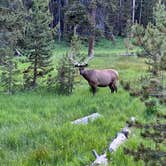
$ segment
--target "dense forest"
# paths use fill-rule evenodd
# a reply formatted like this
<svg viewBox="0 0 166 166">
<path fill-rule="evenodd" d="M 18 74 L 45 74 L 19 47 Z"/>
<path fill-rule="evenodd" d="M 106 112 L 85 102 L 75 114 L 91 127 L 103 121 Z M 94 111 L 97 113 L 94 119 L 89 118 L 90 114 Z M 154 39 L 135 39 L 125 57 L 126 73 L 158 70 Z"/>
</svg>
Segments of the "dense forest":
<svg viewBox="0 0 166 166">
<path fill-rule="evenodd" d="M 28 166 L 44 165 L 71 166 L 99 165 L 126 166 L 165 166 L 166 160 L 166 150 L 165 146 L 166 134 L 166 18 L 166 0 L 39 0 L 0 0 L 0 7 L 0 131 L 0 165 L 5 166 L 23 165 Z"/>
<path fill-rule="evenodd" d="M 90 34 L 91 38 L 94 34 L 98 38 L 102 37 L 113 40 L 114 36 L 126 36 L 128 29 L 133 23 L 137 22 L 145 26 L 150 22 L 154 22 L 153 13 L 153 8 L 157 2 L 156 0 L 149 1 L 147 0 L 121 0 L 117 1 L 117 0 L 113 1 L 105 0 L 101 1 L 95 0 L 75 0 L 71 1 L 67 0 L 52 0 L 48 2 L 45 2 L 45 6 L 49 5 L 48 6 L 51 15 L 52 16 L 48 17 L 49 23 L 49 27 L 55 30 L 59 40 L 65 39 L 69 41 L 75 30 L 79 36 L 83 39 L 87 39 Z M 27 13 L 26 15 L 31 11 L 34 2 L 31 0 L 16 1 L 5 0 L 0 2 L 2 7 L 23 11 Z M 24 16 L 26 21 L 28 16 Z"/>
</svg>

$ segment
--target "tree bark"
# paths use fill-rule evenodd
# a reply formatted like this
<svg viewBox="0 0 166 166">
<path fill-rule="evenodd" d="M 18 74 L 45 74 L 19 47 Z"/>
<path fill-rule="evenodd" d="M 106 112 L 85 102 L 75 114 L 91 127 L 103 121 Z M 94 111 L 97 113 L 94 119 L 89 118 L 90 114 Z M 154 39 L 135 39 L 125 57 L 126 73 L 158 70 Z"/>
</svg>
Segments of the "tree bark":
<svg viewBox="0 0 166 166">
<path fill-rule="evenodd" d="M 90 57 L 94 56 L 94 47 L 95 37 L 96 36 L 92 35 L 89 37 L 89 41 L 88 52 L 88 56 Z"/>
<path fill-rule="evenodd" d="M 140 7 L 139 20 L 139 24 L 141 24 L 142 11 L 142 2 L 143 4 L 142 0 L 140 2 Z"/>
<path fill-rule="evenodd" d="M 9 62 L 8 73 L 9 71 L 8 84 L 8 94 L 12 94 L 12 77 L 13 63 L 11 59 Z"/>
<path fill-rule="evenodd" d="M 95 38 L 95 33 L 96 19 L 96 10 L 97 6 L 96 4 L 96 0 L 93 0 L 91 3 L 91 8 L 89 12 L 89 20 L 91 25 L 90 28 L 89 44 L 88 49 L 88 56 L 90 57 L 94 56 L 94 52 Z"/>
<path fill-rule="evenodd" d="M 75 25 L 74 28 L 74 36 L 77 36 L 77 31 L 78 25 Z"/>
<path fill-rule="evenodd" d="M 58 32 L 58 41 L 60 44 L 61 38 L 61 0 L 58 0 L 58 22 L 59 26 L 58 29 L 59 27 Z"/>
<path fill-rule="evenodd" d="M 135 0 L 132 0 L 132 24 L 134 24 L 135 18 Z"/>
<path fill-rule="evenodd" d="M 38 57 L 38 52 L 37 45 L 37 41 L 35 41 L 35 60 L 34 58 L 35 62 L 34 63 L 33 74 L 32 87 L 34 88 L 36 85 L 37 75 L 37 71 Z"/>
<path fill-rule="evenodd" d="M 35 57 L 34 67 L 33 72 L 33 76 L 32 85 L 33 89 L 36 85 L 37 75 L 37 57 Z"/>
<path fill-rule="evenodd" d="M 119 0 L 119 8 L 118 21 L 118 29 L 119 27 L 118 31 L 119 35 L 122 35 L 122 0 Z"/>
</svg>

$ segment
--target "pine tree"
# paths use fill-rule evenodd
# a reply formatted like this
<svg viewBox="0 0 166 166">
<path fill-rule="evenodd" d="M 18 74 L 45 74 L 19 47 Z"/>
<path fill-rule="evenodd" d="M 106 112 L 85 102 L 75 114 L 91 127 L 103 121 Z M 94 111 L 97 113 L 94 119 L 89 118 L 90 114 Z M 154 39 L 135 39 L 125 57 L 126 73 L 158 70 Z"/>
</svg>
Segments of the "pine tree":
<svg viewBox="0 0 166 166">
<path fill-rule="evenodd" d="M 29 54 L 28 59 L 29 63 L 30 63 L 28 67 L 24 72 L 24 76 L 25 84 L 24 83 L 25 88 L 32 88 L 36 87 L 38 78 L 43 77 L 51 71 L 51 60 L 50 45 L 52 40 L 50 31 L 48 26 L 49 20 L 48 10 L 47 5 L 44 0 L 35 0 L 33 4 L 31 12 L 29 14 L 29 18 L 27 22 L 26 35 L 25 41 L 26 43 L 26 50 Z"/>
<path fill-rule="evenodd" d="M 12 94 L 16 89 L 16 85 L 18 84 L 17 76 L 18 78 L 19 71 L 17 68 L 17 59 L 15 55 L 15 51 L 19 44 L 18 44 L 20 39 L 21 41 L 23 34 L 23 15 L 21 10 L 13 10 L 12 8 L 8 8 L 2 7 L 0 9 L 1 18 L 0 16 L 0 34 L 2 34 L 0 52 L 0 66 L 2 71 L 1 76 L 1 84 L 4 89 L 8 94 Z"/>
<path fill-rule="evenodd" d="M 64 94 L 69 95 L 73 92 L 74 86 L 75 83 L 74 78 L 76 74 L 76 72 L 75 68 L 69 59 L 68 55 L 64 55 L 61 59 L 58 66 L 57 67 L 56 85 L 57 92 L 60 94 Z M 74 59 L 76 59 L 78 61 L 82 61 L 85 57 L 81 55 L 81 42 L 78 36 L 79 35 L 74 34 L 73 38 L 72 36 L 71 44 L 69 52 L 69 54 L 72 54 Z"/>
<path fill-rule="evenodd" d="M 136 127 L 141 129 L 144 132 L 141 132 L 141 136 L 145 139 L 148 139 L 154 142 L 155 143 L 155 147 L 154 148 L 148 147 L 141 143 L 137 148 L 138 149 L 134 150 L 126 148 L 124 150 L 126 155 L 127 154 L 133 156 L 135 161 L 142 160 L 143 160 L 146 166 L 163 166 L 165 165 L 166 157 L 166 153 L 164 150 L 164 143 L 166 139 L 166 132 L 165 130 L 166 126 L 165 121 L 166 115 L 164 114 L 158 113 L 157 117 L 157 121 L 155 123 L 147 124 L 142 124 L 137 122 Z"/>
<path fill-rule="evenodd" d="M 71 40 L 70 49 L 70 53 L 71 51 L 74 57 L 75 58 L 79 61 L 83 60 L 85 58 L 82 54 L 81 56 L 81 50 L 82 46 L 81 41 L 78 36 L 79 35 L 74 34 Z"/>
<path fill-rule="evenodd" d="M 165 48 L 166 38 L 166 19 L 165 21 L 166 16 L 165 7 L 160 1 L 157 5 L 154 10 L 154 19 L 155 23 L 154 24 L 150 23 L 148 24 L 146 29 L 142 26 L 137 24 L 133 26 L 133 33 L 135 37 L 135 39 L 134 44 L 141 47 L 142 48 L 144 53 L 148 59 L 147 63 L 150 67 L 150 71 L 154 74 L 152 75 L 158 75 L 159 71 L 160 71 L 161 61 L 166 52 Z"/>
<path fill-rule="evenodd" d="M 58 93 L 59 94 L 64 95 L 68 95 L 72 94 L 74 86 L 74 82 L 75 70 L 73 66 L 73 65 L 69 59 L 67 55 L 63 55 L 63 56 L 60 60 L 59 65 L 57 67 L 56 85 L 56 89 Z"/>
<path fill-rule="evenodd" d="M 126 55 L 131 55 L 131 53 L 129 51 L 133 49 L 132 43 L 131 40 L 132 36 L 131 32 L 132 24 L 131 20 L 127 20 L 127 24 L 125 30 L 125 34 L 126 38 L 124 38 L 124 44 L 127 50 Z"/>
<path fill-rule="evenodd" d="M 143 26 L 148 26 L 146 25 L 150 22 L 153 22 L 154 21 L 153 14 L 153 9 L 158 2 L 160 0 L 149 0 L 151 1 L 147 0 L 143 0 L 142 5 L 142 11 L 141 24 L 145 25 Z M 138 7 L 139 12 L 140 14 L 140 11 Z M 140 6 L 141 8 L 141 5 Z"/>
<path fill-rule="evenodd" d="M 69 42 L 70 41 L 73 35 L 74 30 L 77 34 L 77 31 L 79 32 L 78 35 L 83 34 L 87 32 L 88 22 L 88 18 L 87 14 L 86 7 L 78 1 L 73 1 L 75 2 L 70 2 L 69 5 L 65 8 L 64 19 L 65 27 L 66 37 L 69 38 Z"/>
</svg>

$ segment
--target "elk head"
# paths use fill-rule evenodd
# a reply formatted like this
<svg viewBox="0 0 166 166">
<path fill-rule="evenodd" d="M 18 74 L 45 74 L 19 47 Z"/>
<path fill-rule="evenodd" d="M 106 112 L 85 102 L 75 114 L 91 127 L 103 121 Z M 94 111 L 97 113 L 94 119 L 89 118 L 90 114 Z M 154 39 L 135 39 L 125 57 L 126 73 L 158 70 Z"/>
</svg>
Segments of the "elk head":
<svg viewBox="0 0 166 166">
<path fill-rule="evenodd" d="M 80 75 L 84 75 L 83 74 L 85 70 L 85 67 L 88 67 L 88 62 L 94 57 L 92 56 L 91 56 L 87 58 L 82 62 L 81 63 L 75 60 L 74 61 L 73 54 L 71 53 L 67 55 L 69 56 L 68 57 L 74 66 L 79 68 L 80 74 Z"/>
</svg>

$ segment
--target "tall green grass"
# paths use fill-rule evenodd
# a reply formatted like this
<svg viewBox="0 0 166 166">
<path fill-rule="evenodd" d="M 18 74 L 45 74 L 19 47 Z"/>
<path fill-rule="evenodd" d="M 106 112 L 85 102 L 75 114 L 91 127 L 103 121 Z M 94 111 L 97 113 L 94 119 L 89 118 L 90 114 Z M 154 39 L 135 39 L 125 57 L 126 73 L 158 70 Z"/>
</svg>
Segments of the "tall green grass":
<svg viewBox="0 0 166 166">
<path fill-rule="evenodd" d="M 142 121 L 143 119 L 143 115 L 144 105 L 137 99 L 132 98 L 120 88 L 119 93 L 111 95 L 108 89 L 101 89 L 95 97 L 89 92 L 87 86 L 78 88 L 73 95 L 69 97 L 65 96 L 58 96 L 51 94 L 40 94 L 34 93 L 24 94 L 20 94 L 13 96 L 0 96 L 1 105 L 0 106 L 1 110 L 0 123 L 0 163 L 3 165 L 36 165 L 42 162 L 52 165 L 85 165 L 90 163 L 93 159 L 91 152 L 94 148 L 100 153 L 107 147 L 108 143 L 112 140 L 116 133 L 118 131 L 125 125 L 125 121 L 130 117 L 133 116 Z M 76 127 L 69 122 L 79 118 L 90 114 L 94 112 L 99 112 L 103 117 L 85 126 L 81 125 Z M 137 144 L 137 140 L 131 144 Z"/>
<path fill-rule="evenodd" d="M 102 153 L 107 147 L 118 131 L 125 126 L 126 121 L 132 116 L 135 116 L 140 122 L 146 122 L 147 120 L 144 113 L 145 107 L 143 103 L 138 98 L 133 98 L 119 86 L 118 94 L 111 94 L 109 88 L 101 88 L 94 97 L 89 90 L 88 84 L 83 78 L 79 77 L 79 84 L 76 85 L 74 92 L 71 96 L 57 96 L 55 91 L 49 92 L 45 92 L 45 90 L 40 90 L 32 92 L 18 93 L 12 96 L 0 95 L 0 165 L 5 166 L 34 166 L 38 165 L 59 166 L 82 166 L 89 165 L 94 159 L 91 150 L 96 149 L 98 153 Z M 111 46 L 111 42 L 98 43 L 96 49 L 96 57 L 90 62 L 90 68 L 114 68 L 118 70 L 120 74 L 120 79 L 132 80 L 137 78 L 146 71 L 146 67 L 144 64 L 144 60 L 136 57 L 125 57 L 116 55 L 111 52 L 112 48 L 116 51 L 124 49 L 121 39 L 120 42 L 121 48 L 118 44 L 118 48 Z M 140 143 L 141 139 L 139 135 L 139 131 L 134 130 L 129 140 L 112 155 L 112 160 L 111 165 L 118 166 L 143 166 L 141 162 L 135 163 L 132 158 L 123 154 L 123 147 L 126 146 L 134 148 Z M 86 125 L 72 125 L 71 121 L 77 119 L 95 112 L 99 113 L 103 116 L 99 119 Z M 54 65 L 56 65 L 57 61 L 63 53 L 65 53 L 67 49 L 67 45 L 56 45 L 53 51 Z M 146 145 L 155 146 L 150 142 L 143 140 Z M 149 120 L 153 120 L 152 116 Z"/>
</svg>

